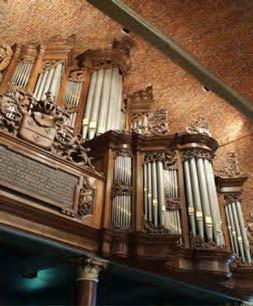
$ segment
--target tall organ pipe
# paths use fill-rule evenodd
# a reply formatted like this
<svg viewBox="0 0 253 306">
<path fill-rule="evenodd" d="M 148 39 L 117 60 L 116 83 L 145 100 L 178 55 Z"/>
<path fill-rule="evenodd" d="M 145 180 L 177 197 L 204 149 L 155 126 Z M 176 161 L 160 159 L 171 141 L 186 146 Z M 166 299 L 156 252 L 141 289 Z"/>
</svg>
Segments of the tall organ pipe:
<svg viewBox="0 0 253 306">
<path fill-rule="evenodd" d="M 220 210 L 217 193 L 216 186 L 214 178 L 213 168 L 211 163 L 209 160 L 205 160 L 205 166 L 207 171 L 205 172 L 209 173 L 210 183 L 211 183 L 210 186 L 212 190 L 213 197 L 213 201 L 212 205 L 214 206 L 216 214 L 217 214 L 217 225 L 216 223 L 217 230 L 219 233 L 221 244 L 224 244 L 224 239 L 222 229 L 222 222 Z"/>
<path fill-rule="evenodd" d="M 95 135 L 97 127 L 97 122 L 99 113 L 99 109 L 101 96 L 103 81 L 104 74 L 104 70 L 102 69 L 98 71 L 98 75 L 97 77 L 94 95 L 94 98 L 92 108 L 91 116 L 89 124 L 89 139 L 92 139 Z"/>
<path fill-rule="evenodd" d="M 236 233 L 236 235 L 240 252 L 242 258 L 245 263 L 245 256 L 244 252 L 242 236 L 241 229 L 239 225 L 239 223 L 236 209 L 235 204 L 233 201 L 232 203 L 228 205 L 231 205 L 232 213 L 234 220 L 235 227 Z"/>
<path fill-rule="evenodd" d="M 109 104 L 111 79 L 112 79 L 112 70 L 111 68 L 109 69 L 105 69 L 103 87 L 102 86 L 101 104 L 99 114 L 98 124 L 97 135 L 104 133 L 106 130 L 106 117 Z"/>
<path fill-rule="evenodd" d="M 219 219 L 219 213 L 216 211 L 219 210 L 219 207 L 217 207 L 217 204 L 214 198 L 215 198 L 215 194 L 213 193 L 211 175 L 212 175 L 209 170 L 209 161 L 205 159 L 204 162 L 204 167 L 207 184 L 207 188 L 208 192 L 210 207 L 213 223 L 214 237 L 217 245 L 220 245 L 222 242 L 221 235 L 222 231 L 221 226 L 221 219 Z"/>
<path fill-rule="evenodd" d="M 204 223 L 207 235 L 209 241 L 212 241 L 213 239 L 213 234 L 212 221 L 210 209 L 210 205 L 208 195 L 207 187 L 206 183 L 206 179 L 204 169 L 203 159 L 201 158 L 197 158 L 197 170 L 199 179 L 200 193 L 202 201 L 204 214 Z"/>
<path fill-rule="evenodd" d="M 193 194 L 194 202 L 196 206 L 195 207 L 196 214 L 197 224 L 198 231 L 200 236 L 204 239 L 204 233 L 203 220 L 203 216 L 201 204 L 200 191 L 197 173 L 197 170 L 195 158 L 191 158 L 190 161 L 190 167 L 191 175 L 193 190 Z"/>
<path fill-rule="evenodd" d="M 152 189 L 153 197 L 152 201 L 153 213 L 153 220 L 155 225 L 157 226 L 158 224 L 158 199 L 157 194 L 158 196 L 157 189 L 157 180 L 156 165 L 155 161 L 153 162 L 152 163 Z"/>
<path fill-rule="evenodd" d="M 83 128 L 82 135 L 83 139 L 86 139 L 87 135 L 91 112 L 93 99 L 95 90 L 96 83 L 97 77 L 97 71 L 96 71 L 92 73 L 90 84 L 89 91 L 86 104 L 84 117 L 83 122 Z"/>
<path fill-rule="evenodd" d="M 163 171 L 163 165 L 161 161 L 158 161 L 156 162 L 157 170 L 158 195 L 158 199 L 159 207 L 158 205 L 159 220 L 160 224 L 163 224 L 163 214 L 166 210 L 165 202 L 164 189 Z"/>
<path fill-rule="evenodd" d="M 152 181 L 151 168 L 151 164 L 150 162 L 147 164 L 148 168 L 147 166 L 148 174 L 148 219 L 151 223 L 152 221 Z"/>
<path fill-rule="evenodd" d="M 110 130 L 114 125 L 115 117 L 114 118 L 115 113 L 116 101 L 117 93 L 116 92 L 117 82 L 118 68 L 113 68 L 112 71 L 112 77 L 110 91 L 110 100 L 109 107 L 107 115 L 106 130 Z"/>
<path fill-rule="evenodd" d="M 250 248 L 248 239 L 247 234 L 245 227 L 244 221 L 241 208 L 241 203 L 238 201 L 236 201 L 236 205 L 235 203 L 238 218 L 241 231 L 241 232 L 244 248 L 246 260 L 246 261 L 249 265 L 251 263 L 251 259 Z"/>
<path fill-rule="evenodd" d="M 185 160 L 184 163 L 184 170 L 186 186 L 186 190 L 188 206 L 188 210 L 191 227 L 193 235 L 196 236 L 196 230 L 195 219 L 194 210 L 195 212 L 193 201 L 192 188 L 191 179 L 190 175 L 189 164 L 188 160 Z"/>
</svg>

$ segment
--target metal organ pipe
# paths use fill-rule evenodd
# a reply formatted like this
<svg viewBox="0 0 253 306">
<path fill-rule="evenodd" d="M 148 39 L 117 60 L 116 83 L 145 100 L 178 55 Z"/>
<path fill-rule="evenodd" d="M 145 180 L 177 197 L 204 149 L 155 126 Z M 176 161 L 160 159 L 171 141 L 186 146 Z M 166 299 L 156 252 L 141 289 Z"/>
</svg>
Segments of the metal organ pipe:
<svg viewBox="0 0 253 306">
<path fill-rule="evenodd" d="M 164 224 L 163 215 L 165 211 L 166 213 L 165 196 L 164 184 L 163 171 L 163 165 L 161 161 L 157 161 L 156 165 L 157 167 L 157 175 L 158 193 L 158 201 L 159 205 L 158 209 L 159 217 L 159 222 L 160 224 Z M 145 180 L 145 175 L 144 178 Z M 145 168 L 145 165 L 144 166 Z"/>
<path fill-rule="evenodd" d="M 208 184 L 211 190 L 213 195 L 212 200 L 212 207 L 214 207 L 214 209 L 216 216 L 217 219 L 215 223 L 216 225 L 217 230 L 217 234 L 219 237 L 219 242 L 220 244 L 224 244 L 224 239 L 222 229 L 222 222 L 220 210 L 217 193 L 216 186 L 214 178 L 213 168 L 211 163 L 210 161 L 206 159 L 204 162 L 205 167 L 206 171 L 206 176 L 207 174 L 210 180 L 210 185 Z"/>
<path fill-rule="evenodd" d="M 91 112 L 92 107 L 92 103 L 95 90 L 97 75 L 97 71 L 96 71 L 92 73 L 89 90 L 86 104 L 84 117 L 83 122 L 83 128 L 82 135 L 83 139 L 86 139 L 87 135 Z"/>
<path fill-rule="evenodd" d="M 250 248 L 248 239 L 247 235 L 247 231 L 245 227 L 241 207 L 241 203 L 237 197 L 232 197 L 232 199 L 228 201 L 225 205 L 225 209 L 227 222 L 229 231 L 229 236 L 230 238 L 232 251 L 239 257 L 240 257 L 242 261 L 248 264 L 251 264 L 252 258 L 251 260 Z"/>
<path fill-rule="evenodd" d="M 236 210 L 239 223 L 241 231 L 241 232 L 244 248 L 246 260 L 247 263 L 250 264 L 252 259 L 251 258 L 249 242 L 248 240 L 247 233 L 245 226 L 243 217 L 241 208 L 241 204 L 239 200 L 238 199 L 235 203 Z"/>
<path fill-rule="evenodd" d="M 198 178 L 197 174 L 197 170 L 195 158 L 191 158 L 190 161 L 190 168 L 191 176 L 193 191 L 193 197 L 195 205 L 196 210 L 196 217 L 198 232 L 200 236 L 204 239 L 204 233 L 203 218 L 203 214 L 201 204 L 200 192 Z"/>
<path fill-rule="evenodd" d="M 98 124 L 97 135 L 104 133 L 106 130 L 106 117 L 109 104 L 110 100 L 109 101 L 110 95 L 110 88 L 112 76 L 112 70 L 111 68 L 109 69 L 105 69 L 103 85 L 102 89 L 101 104 L 99 114 Z"/>
<path fill-rule="evenodd" d="M 188 211 L 191 227 L 192 232 L 195 237 L 196 235 L 196 231 L 195 216 L 194 212 L 195 212 L 193 197 L 192 192 L 191 178 L 190 175 L 189 164 L 188 160 L 185 160 L 184 163 L 184 169 L 185 179 L 186 189 L 187 201 Z"/>
<path fill-rule="evenodd" d="M 152 199 L 153 221 L 156 227 L 158 224 L 158 205 L 157 182 L 156 164 L 156 163 L 154 160 L 152 163 L 152 182 L 152 187 L 153 197 Z"/>
<path fill-rule="evenodd" d="M 207 184 L 207 188 L 208 192 L 210 207 L 212 217 L 213 225 L 214 238 L 217 245 L 219 245 L 223 243 L 222 234 L 221 221 L 219 209 L 218 198 L 214 199 L 218 195 L 214 192 L 213 187 L 214 187 L 216 191 L 216 186 L 213 186 L 214 181 L 213 183 L 212 178 L 211 179 L 212 174 L 209 167 L 211 165 L 209 160 L 205 159 L 204 162 L 204 167 Z"/>
<path fill-rule="evenodd" d="M 205 175 L 204 168 L 203 159 L 201 158 L 197 158 L 197 169 L 199 181 L 200 192 L 202 203 L 204 215 L 204 223 L 207 235 L 208 240 L 211 241 L 213 240 L 213 234 L 212 219 L 210 209 L 210 203 L 209 201 Z"/>
<path fill-rule="evenodd" d="M 24 59 L 18 63 L 13 75 L 11 81 L 12 84 L 18 86 L 25 87 L 29 79 L 30 74 L 33 66 L 33 62 L 29 60 Z"/>
</svg>

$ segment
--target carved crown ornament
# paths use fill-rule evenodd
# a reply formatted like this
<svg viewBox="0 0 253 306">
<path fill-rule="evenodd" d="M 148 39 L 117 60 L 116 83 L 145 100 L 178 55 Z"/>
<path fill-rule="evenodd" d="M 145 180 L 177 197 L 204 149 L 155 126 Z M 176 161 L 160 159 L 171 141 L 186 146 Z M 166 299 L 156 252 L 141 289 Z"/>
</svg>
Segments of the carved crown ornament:
<svg viewBox="0 0 253 306">
<path fill-rule="evenodd" d="M 217 171 L 220 176 L 222 177 L 233 178 L 242 177 L 243 175 L 243 174 L 240 168 L 238 157 L 237 153 L 233 152 L 229 152 L 226 159 L 224 168 L 223 170 L 219 170 Z"/>
<path fill-rule="evenodd" d="M 13 53 L 11 46 L 4 42 L 0 42 L 0 83 L 2 79 L 2 76 L 1 71 L 2 71 L 7 68 L 10 63 Z"/>
<path fill-rule="evenodd" d="M 153 86 L 151 85 L 149 86 L 148 86 L 144 89 L 136 91 L 127 95 L 125 99 L 126 104 L 130 105 L 131 110 L 132 114 L 132 120 L 136 119 L 138 118 L 134 118 L 137 114 L 142 114 L 143 111 L 146 112 L 150 110 L 151 106 L 154 101 L 153 92 Z"/>
<path fill-rule="evenodd" d="M 113 42 L 111 48 L 94 50 L 89 49 L 76 57 L 78 63 L 80 67 L 87 67 L 91 69 L 96 70 L 110 68 L 115 67 L 119 67 L 124 76 L 130 68 L 130 52 L 133 45 L 132 40 L 126 37 L 122 37 L 122 38 L 118 40 L 116 38 Z"/>
<path fill-rule="evenodd" d="M 46 92 L 46 98 L 42 100 L 38 101 L 30 94 L 20 88 L 10 90 L 7 94 L 0 96 L 0 129 L 1 129 L 15 137 L 19 137 L 44 149 L 48 150 L 54 154 L 71 161 L 76 164 L 90 168 L 94 170 L 91 159 L 88 155 L 89 149 L 85 147 L 83 140 L 79 137 L 73 135 L 73 129 L 66 124 L 69 114 L 66 109 L 56 106 L 55 101 L 50 92 Z"/>
<path fill-rule="evenodd" d="M 199 116 L 198 116 L 196 120 L 189 124 L 186 128 L 186 132 L 190 134 L 202 134 L 207 136 L 211 136 L 210 129 L 210 125 L 208 121 L 205 117 Z"/>
<path fill-rule="evenodd" d="M 140 114 L 133 113 L 131 117 L 132 117 L 131 125 L 132 127 L 132 131 L 139 133 L 145 136 L 164 136 L 168 135 L 168 114 L 166 110 L 161 109 L 153 112 L 144 113 L 140 115 Z"/>
</svg>

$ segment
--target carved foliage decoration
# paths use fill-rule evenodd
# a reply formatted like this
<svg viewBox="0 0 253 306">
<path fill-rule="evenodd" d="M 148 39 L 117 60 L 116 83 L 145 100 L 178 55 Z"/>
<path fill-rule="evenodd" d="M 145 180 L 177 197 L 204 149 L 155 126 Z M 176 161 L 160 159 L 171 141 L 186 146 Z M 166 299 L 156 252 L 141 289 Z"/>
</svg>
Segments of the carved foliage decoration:
<svg viewBox="0 0 253 306">
<path fill-rule="evenodd" d="M 163 152 L 150 152 L 145 154 L 144 159 L 144 163 L 154 162 L 155 161 L 159 161 L 163 162 L 163 166 L 165 170 L 171 170 L 176 169 L 177 158 L 176 157 L 176 151 L 167 151 Z"/>
<path fill-rule="evenodd" d="M 131 123 L 132 127 L 132 130 L 143 135 L 148 136 L 164 136 L 168 134 L 168 114 L 166 110 L 157 110 L 153 112 L 136 113 L 132 113 L 132 119 Z"/>
<path fill-rule="evenodd" d="M 158 110 L 154 112 L 151 112 L 148 118 L 148 128 L 146 134 L 148 136 L 150 135 L 163 136 L 168 134 L 168 114 L 166 110 Z"/>
<path fill-rule="evenodd" d="M 91 158 L 88 156 L 89 148 L 85 147 L 85 144 L 82 139 L 78 136 L 73 136 L 73 130 L 70 126 L 66 125 L 64 125 L 58 128 L 53 144 L 52 145 L 52 152 L 60 156 L 77 164 L 88 167 L 94 169 L 94 166 L 92 164 Z"/>
<path fill-rule="evenodd" d="M 78 82 L 82 82 L 86 80 L 87 75 L 87 71 L 85 70 L 72 70 L 74 71 L 70 71 L 68 79 L 70 80 L 68 81 Z"/>
<path fill-rule="evenodd" d="M 229 194 L 225 194 L 224 197 L 226 204 L 229 204 L 237 201 L 241 201 L 241 193 L 227 193 Z"/>
<path fill-rule="evenodd" d="M 13 53 L 11 46 L 3 42 L 0 42 L 0 83 L 2 79 L 2 76 L 1 71 L 2 71 L 6 68 L 7 68 L 10 63 Z"/>
<path fill-rule="evenodd" d="M 133 191 L 133 188 L 130 186 L 128 186 L 120 184 L 114 183 L 112 189 L 111 196 L 114 197 L 120 195 L 131 195 Z"/>
<path fill-rule="evenodd" d="M 227 177 L 238 177 L 242 176 L 242 172 L 241 172 L 238 159 L 238 155 L 234 152 L 229 152 L 228 155 L 225 165 L 223 174 Z"/>
<path fill-rule="evenodd" d="M 48 60 L 44 62 L 43 63 L 43 71 L 46 71 L 56 67 L 59 63 L 64 63 L 64 61 L 54 60 Z"/>
<path fill-rule="evenodd" d="M 78 213 L 77 211 L 78 216 L 82 218 L 83 217 L 87 215 L 92 215 L 93 210 L 93 206 L 95 190 L 92 187 L 87 177 L 84 177 L 82 188 L 80 194 L 80 198 L 78 208 Z"/>
<path fill-rule="evenodd" d="M 183 158 L 184 160 L 188 160 L 194 158 L 198 159 L 199 158 L 206 159 L 210 161 L 210 163 L 213 159 L 214 155 L 214 153 L 208 150 L 197 148 L 199 149 L 188 149 L 183 151 Z"/>
<path fill-rule="evenodd" d="M 153 86 L 149 86 L 142 90 L 139 90 L 128 95 L 127 96 L 125 100 L 126 100 L 127 104 L 129 104 L 132 111 L 133 112 L 138 112 L 138 113 L 144 109 L 149 109 L 150 105 L 152 104 L 154 100 L 153 95 Z M 132 120 L 133 118 L 133 113 L 132 115 Z"/>
<path fill-rule="evenodd" d="M 0 128 L 1 128 L 8 132 L 16 135 L 21 122 L 22 116 L 19 103 L 18 104 L 18 99 L 15 94 L 11 93 L 8 93 L 8 94 L 4 96 L 0 96 Z"/>
<path fill-rule="evenodd" d="M 170 197 L 166 198 L 166 210 L 172 210 L 181 209 L 180 201 L 179 197 L 178 199 L 176 198 L 168 198 Z"/>
<path fill-rule="evenodd" d="M 144 231 L 149 234 L 165 235 L 169 235 L 170 234 L 170 230 L 161 225 L 160 226 L 156 226 L 151 222 L 146 220 L 144 224 Z"/>
<path fill-rule="evenodd" d="M 197 120 L 193 122 L 187 126 L 186 131 L 191 134 L 201 134 L 209 136 L 211 136 L 210 129 L 210 125 L 206 118 L 202 117 L 203 116 L 198 116 Z"/>
<path fill-rule="evenodd" d="M 203 250 L 215 250 L 213 249 L 220 250 L 224 250 L 228 249 L 224 246 L 219 245 L 217 246 L 214 242 L 208 241 L 209 242 L 204 241 L 204 239 L 199 235 L 193 236 L 195 235 L 191 235 L 190 240 L 191 247 L 192 249 Z"/>
<path fill-rule="evenodd" d="M 73 135 L 73 129 L 65 123 L 69 115 L 66 110 L 56 106 L 53 98 L 50 92 L 46 93 L 46 99 L 37 102 L 32 95 L 21 89 L 15 89 L 0 97 L 0 127 L 6 131 L 25 140 L 44 148 L 61 157 L 71 161 L 79 165 L 94 169 L 91 159 L 88 155 L 89 149 L 85 147 L 85 144 L 80 137 Z"/>
</svg>

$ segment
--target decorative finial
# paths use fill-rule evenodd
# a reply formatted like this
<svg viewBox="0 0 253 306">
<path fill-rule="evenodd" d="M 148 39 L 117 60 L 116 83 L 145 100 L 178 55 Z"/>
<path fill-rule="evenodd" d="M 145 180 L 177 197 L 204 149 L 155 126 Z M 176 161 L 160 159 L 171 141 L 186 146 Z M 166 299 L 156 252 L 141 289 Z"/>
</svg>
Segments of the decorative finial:
<svg viewBox="0 0 253 306">
<path fill-rule="evenodd" d="M 186 128 L 187 133 L 192 134 L 201 134 L 209 136 L 211 136 L 210 129 L 210 125 L 206 118 L 202 117 L 203 116 L 198 116 L 197 120 L 188 125 Z"/>
<path fill-rule="evenodd" d="M 237 153 L 233 152 L 229 152 L 228 155 L 225 165 L 224 169 L 224 173 L 226 177 L 238 177 L 242 175 L 242 173 L 239 164 L 238 157 Z"/>
</svg>

